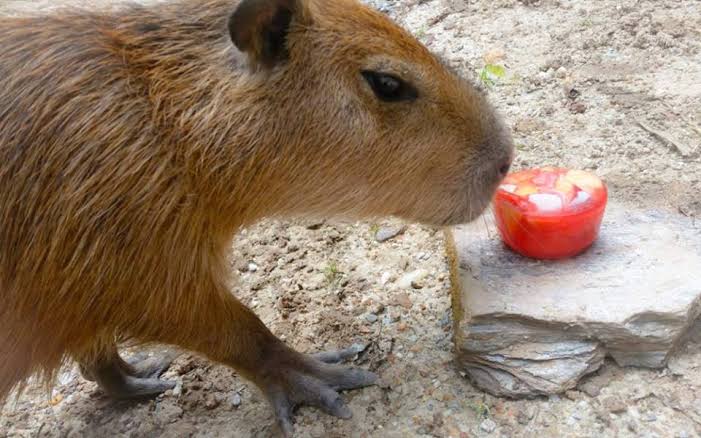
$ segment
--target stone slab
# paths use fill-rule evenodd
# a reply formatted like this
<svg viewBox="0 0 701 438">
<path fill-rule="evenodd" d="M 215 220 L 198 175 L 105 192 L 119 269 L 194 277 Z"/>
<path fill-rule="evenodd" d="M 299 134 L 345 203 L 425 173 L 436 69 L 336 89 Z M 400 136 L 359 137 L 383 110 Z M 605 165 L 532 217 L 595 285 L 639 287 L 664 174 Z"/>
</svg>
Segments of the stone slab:
<svg viewBox="0 0 701 438">
<path fill-rule="evenodd" d="M 582 255 L 563 261 L 538 261 L 519 256 L 505 247 L 498 236 L 491 215 L 447 232 L 448 252 L 451 268 L 454 335 L 457 361 L 477 386 L 495 395 L 519 397 L 558 393 L 573 388 L 581 377 L 596 370 L 608 355 L 622 366 L 663 367 L 679 341 L 701 313 L 701 224 L 679 214 L 656 210 L 640 210 L 610 202 L 606 211 L 599 239 Z"/>
</svg>

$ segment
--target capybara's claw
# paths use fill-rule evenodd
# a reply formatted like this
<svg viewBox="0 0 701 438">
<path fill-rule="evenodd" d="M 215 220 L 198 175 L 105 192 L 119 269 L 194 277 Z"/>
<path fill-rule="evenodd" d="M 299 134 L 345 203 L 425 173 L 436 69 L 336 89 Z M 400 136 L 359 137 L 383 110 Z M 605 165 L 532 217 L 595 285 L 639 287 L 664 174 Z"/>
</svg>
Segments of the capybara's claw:
<svg viewBox="0 0 701 438">
<path fill-rule="evenodd" d="M 311 356 L 320 361 L 331 364 L 343 362 L 348 360 L 354 357 L 358 354 L 362 352 L 367 348 L 367 344 L 355 343 L 348 348 L 340 350 L 336 350 L 316 353 Z"/>
</svg>

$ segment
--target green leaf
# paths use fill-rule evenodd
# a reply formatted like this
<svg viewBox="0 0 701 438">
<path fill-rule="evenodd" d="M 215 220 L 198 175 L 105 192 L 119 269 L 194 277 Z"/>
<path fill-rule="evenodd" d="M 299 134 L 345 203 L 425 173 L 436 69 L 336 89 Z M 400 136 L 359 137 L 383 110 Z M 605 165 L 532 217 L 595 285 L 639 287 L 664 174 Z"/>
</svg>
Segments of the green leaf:
<svg viewBox="0 0 701 438">
<path fill-rule="evenodd" d="M 479 78 L 482 83 L 489 88 L 492 88 L 496 83 L 500 79 L 504 78 L 506 74 L 506 70 L 502 65 L 487 64 L 480 70 Z"/>
<path fill-rule="evenodd" d="M 484 70 L 491 75 L 497 78 L 502 78 L 505 76 L 506 72 L 504 67 L 499 65 L 490 64 L 486 64 L 488 65 L 485 65 Z"/>
</svg>

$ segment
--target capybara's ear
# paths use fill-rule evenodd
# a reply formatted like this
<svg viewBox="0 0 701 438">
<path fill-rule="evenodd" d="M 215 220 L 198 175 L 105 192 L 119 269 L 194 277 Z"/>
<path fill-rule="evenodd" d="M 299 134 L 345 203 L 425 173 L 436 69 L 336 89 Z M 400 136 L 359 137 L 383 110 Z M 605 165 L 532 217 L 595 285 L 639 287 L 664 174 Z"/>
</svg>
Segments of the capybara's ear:
<svg viewBox="0 0 701 438">
<path fill-rule="evenodd" d="M 228 27 L 232 41 L 238 49 L 247 54 L 252 67 L 270 68 L 277 64 L 286 60 L 288 55 L 287 46 L 287 39 L 289 28 L 294 18 L 301 19 L 303 12 L 301 3 L 305 0 L 243 0 L 230 17 L 228 23 Z"/>
</svg>

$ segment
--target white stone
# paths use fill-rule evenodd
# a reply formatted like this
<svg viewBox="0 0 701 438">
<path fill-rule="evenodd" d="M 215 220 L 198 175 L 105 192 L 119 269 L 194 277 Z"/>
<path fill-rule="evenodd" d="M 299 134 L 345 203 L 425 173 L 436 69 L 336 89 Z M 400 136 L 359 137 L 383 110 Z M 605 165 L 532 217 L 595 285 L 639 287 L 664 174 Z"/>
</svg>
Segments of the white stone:
<svg viewBox="0 0 701 438">
<path fill-rule="evenodd" d="M 381 243 L 391 239 L 405 232 L 407 228 L 405 225 L 398 225 L 400 226 L 384 227 L 378 229 L 375 235 L 376 241 Z"/>
<path fill-rule="evenodd" d="M 391 278 L 392 278 L 392 274 L 388 272 L 383 272 L 381 276 L 380 281 L 381 285 L 385 285 L 390 282 Z"/>
<path fill-rule="evenodd" d="M 493 432 L 496 428 L 496 424 L 493 420 L 489 419 L 486 419 L 482 421 L 480 425 L 480 429 L 485 432 L 489 433 Z"/>
<path fill-rule="evenodd" d="M 403 289 L 407 289 L 412 287 L 412 283 L 416 283 L 421 281 L 423 279 L 428 275 L 428 271 L 421 269 L 417 269 L 419 270 L 412 271 L 403 275 L 398 279 L 396 283 L 399 288 Z"/>
</svg>

